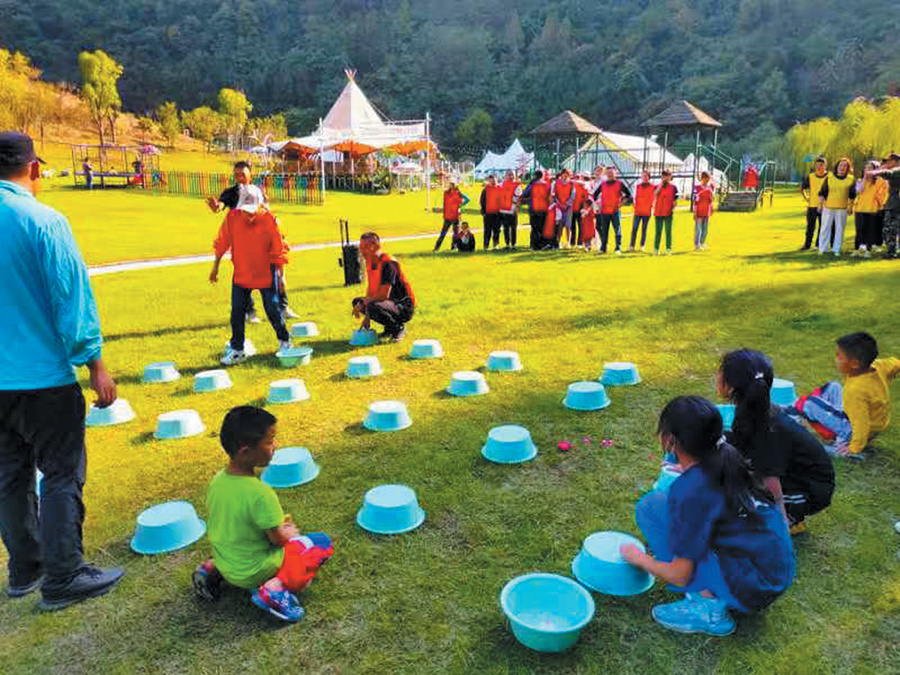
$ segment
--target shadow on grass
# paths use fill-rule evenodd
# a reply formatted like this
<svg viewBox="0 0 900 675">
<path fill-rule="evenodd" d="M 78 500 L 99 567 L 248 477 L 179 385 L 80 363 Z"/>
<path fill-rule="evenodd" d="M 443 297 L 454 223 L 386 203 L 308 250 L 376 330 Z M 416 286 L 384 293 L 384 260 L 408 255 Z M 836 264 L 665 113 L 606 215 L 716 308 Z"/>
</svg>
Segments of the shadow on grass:
<svg viewBox="0 0 900 675">
<path fill-rule="evenodd" d="M 349 341 L 339 340 L 327 340 L 323 341 L 318 341 L 312 344 L 314 351 L 314 356 L 317 351 L 321 355 L 337 355 L 355 351 L 361 348 L 357 346 L 349 344 Z M 369 347 L 375 347 L 379 345 L 372 345 Z"/>
<path fill-rule="evenodd" d="M 198 325 L 170 327 L 151 330 L 105 334 L 103 339 L 107 342 L 112 342 L 129 339 L 139 339 L 159 337 L 187 333 L 201 332 L 215 329 L 220 330 L 228 326 L 227 322 L 223 321 L 213 322 Z"/>
<path fill-rule="evenodd" d="M 882 255 L 867 259 L 853 256 L 848 252 L 843 252 L 841 256 L 837 258 L 830 252 L 820 255 L 816 252 L 795 250 L 764 254 L 739 255 L 731 256 L 735 259 L 739 259 L 749 264 L 798 263 L 804 264 L 804 270 L 817 270 L 834 267 L 838 265 L 845 267 L 871 263 L 883 259 Z M 782 272 L 796 272 L 798 268 L 793 267 L 778 271 Z"/>
</svg>

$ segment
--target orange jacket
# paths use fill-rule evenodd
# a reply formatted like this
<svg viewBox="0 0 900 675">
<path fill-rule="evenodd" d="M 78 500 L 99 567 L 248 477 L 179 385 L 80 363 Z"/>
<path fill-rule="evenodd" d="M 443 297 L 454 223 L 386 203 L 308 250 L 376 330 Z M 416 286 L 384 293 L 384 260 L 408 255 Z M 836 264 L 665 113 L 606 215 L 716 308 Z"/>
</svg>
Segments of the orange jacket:
<svg viewBox="0 0 900 675">
<path fill-rule="evenodd" d="M 653 205 L 656 197 L 655 192 L 657 186 L 650 182 L 646 183 L 638 183 L 635 187 L 634 210 L 634 215 L 639 216 L 648 216 L 652 215 Z"/>
<path fill-rule="evenodd" d="M 240 209 L 233 209 L 226 215 L 214 244 L 215 255 L 219 258 L 231 249 L 234 269 L 233 281 L 237 286 L 253 289 L 269 288 L 275 285 L 270 265 L 283 265 L 286 260 L 285 248 L 287 244 L 283 239 L 274 216 L 267 211 L 251 215 Z"/>
</svg>

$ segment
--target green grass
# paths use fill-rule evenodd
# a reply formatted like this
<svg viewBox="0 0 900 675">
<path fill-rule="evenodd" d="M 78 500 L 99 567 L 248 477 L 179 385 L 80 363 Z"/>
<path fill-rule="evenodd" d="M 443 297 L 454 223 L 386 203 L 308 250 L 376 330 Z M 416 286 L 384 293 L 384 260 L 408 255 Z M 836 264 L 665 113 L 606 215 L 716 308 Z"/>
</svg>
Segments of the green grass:
<svg viewBox="0 0 900 675">
<path fill-rule="evenodd" d="M 296 254 L 287 278 L 293 307 L 322 330 L 311 365 L 295 370 L 311 390 L 311 401 L 270 409 L 279 417 L 280 444 L 308 446 L 323 469 L 318 480 L 278 495 L 301 529 L 329 531 L 337 540 L 335 557 L 301 599 L 309 614 L 299 626 L 279 630 L 238 592 L 212 607 L 197 604 L 190 591 L 189 574 L 208 551 L 206 540 L 176 555 L 137 557 L 127 548 L 137 513 L 157 501 L 190 499 L 205 518 L 204 488 L 224 459 L 214 434 L 229 406 L 264 400 L 269 381 L 285 376 L 271 355 L 276 341 L 267 324 L 248 328 L 262 355 L 231 371 L 235 387 L 219 396 L 192 394 L 190 375 L 215 364 L 228 337 L 228 287 L 207 285 L 205 265 L 95 278 L 107 344 L 104 354 L 139 419 L 125 426 L 89 431 L 86 546 L 91 561 L 125 565 L 129 574 L 113 594 L 55 615 L 36 614 L 33 600 L 0 601 L 0 656 L 10 672 L 102 672 L 527 673 L 887 673 L 900 671 L 900 567 L 892 522 L 900 518 L 898 426 L 881 436 L 876 453 L 859 466 L 838 462 L 838 490 L 832 507 L 812 519 L 809 534 L 797 540 L 798 576 L 793 588 L 761 615 L 740 619 L 738 633 L 724 640 L 678 635 L 657 627 L 648 614 L 653 604 L 674 598 L 659 584 L 645 595 L 625 600 L 596 595 L 597 614 L 571 653 L 554 656 L 533 653 L 515 643 L 498 606 L 499 590 L 515 575 L 538 570 L 566 574 L 582 539 L 595 530 L 616 529 L 636 533 L 633 505 L 657 474 L 661 453 L 653 435 L 658 412 L 670 397 L 688 392 L 714 397 L 713 375 L 724 350 L 750 345 L 773 356 L 778 376 L 794 380 L 800 392 L 834 376 L 833 338 L 851 330 L 869 330 L 879 338 L 883 354 L 900 353 L 896 262 L 839 260 L 796 253 L 804 227 L 801 203 L 781 197 L 775 209 L 752 215 L 715 215 L 708 254 L 602 257 L 580 253 L 432 255 L 429 241 L 405 242 L 389 248 L 401 258 L 422 306 L 410 326 L 410 337 L 438 337 L 448 355 L 438 362 L 406 361 L 407 343 L 350 351 L 349 300 L 358 289 L 344 289 L 333 251 Z M 399 537 L 370 537 L 353 520 L 366 488 L 395 480 L 415 487 L 429 518 L 419 531 Z M 576 414 L 559 405 L 568 382 L 596 377 L 609 359 L 637 362 L 645 383 L 611 392 L 613 405 L 600 413 Z M 520 374 L 488 375 L 491 393 L 478 399 L 451 399 L 441 393 L 454 370 L 478 368 L 492 349 L 519 350 L 526 369 Z M 515 422 L 529 427 L 541 453 L 525 467 L 488 465 L 478 453 L 490 427 Z M 399 434 L 372 435 L 358 428 L 369 401 L 392 397 L 408 402 L 415 425 Z M 201 412 L 209 433 L 184 442 L 155 442 L 151 436 L 158 413 L 188 406 Z M 349 381 L 340 376 L 350 354 L 377 353 L 386 373 L 370 381 Z M 140 385 L 143 364 L 174 358 L 185 377 L 175 384 Z M 371 219 L 401 226 L 402 199 L 375 200 Z M 687 249 L 691 235 L 686 217 L 676 222 L 676 249 Z M 155 215 L 161 231 L 181 233 L 191 225 Z M 587 436 L 594 442 L 560 454 L 555 444 Z M 82 246 L 99 239 L 100 223 L 92 235 L 75 225 Z M 211 238 L 214 225 L 198 206 L 195 218 Z"/>
</svg>

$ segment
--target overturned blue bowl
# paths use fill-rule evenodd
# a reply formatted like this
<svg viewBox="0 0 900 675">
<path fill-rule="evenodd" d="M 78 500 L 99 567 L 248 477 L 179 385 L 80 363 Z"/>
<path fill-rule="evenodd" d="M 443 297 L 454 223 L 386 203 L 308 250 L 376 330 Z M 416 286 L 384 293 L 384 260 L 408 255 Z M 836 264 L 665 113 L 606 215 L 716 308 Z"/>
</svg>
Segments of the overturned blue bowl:
<svg viewBox="0 0 900 675">
<path fill-rule="evenodd" d="M 620 548 L 624 545 L 635 544 L 641 551 L 645 551 L 644 545 L 638 540 L 630 535 L 618 532 L 605 531 L 593 533 L 584 540 L 582 548 L 572 562 L 572 572 L 579 582 L 594 591 L 615 596 L 630 596 L 645 592 L 653 585 L 653 577 L 645 571 L 630 564 L 621 557 Z"/>
<path fill-rule="evenodd" d="M 494 351 L 489 354 L 487 365 L 488 371 L 501 372 L 517 372 L 522 370 L 522 364 L 518 353 L 514 351 Z"/>
<path fill-rule="evenodd" d="M 378 343 L 379 339 L 377 333 L 373 330 L 356 330 L 351 334 L 350 344 L 356 346 L 370 346 Z"/>
<path fill-rule="evenodd" d="M 569 578 L 547 573 L 535 573 L 517 577 L 505 585 L 500 596 L 500 605 L 517 640 L 525 646 L 540 652 L 560 652 L 570 648 L 576 643 L 581 631 L 594 618 L 595 604 L 590 594 L 580 585 Z"/>
<path fill-rule="evenodd" d="M 206 533 L 206 525 L 197 515 L 193 505 L 184 501 L 173 501 L 154 506 L 144 511 L 138 516 L 135 534 L 131 542 L 131 549 L 138 553 L 150 555 L 166 553 L 181 549 L 199 540 Z"/>
<path fill-rule="evenodd" d="M 605 364 L 603 373 L 600 380 L 603 385 L 610 386 L 626 386 L 635 385 L 642 382 L 636 365 L 628 362 L 611 362 Z"/>
<path fill-rule="evenodd" d="M 366 492 L 362 507 L 357 515 L 357 522 L 360 527 L 374 534 L 391 535 L 400 534 L 414 530 L 424 522 L 426 515 L 417 502 L 415 491 L 404 485 L 390 484 L 375 487 Z"/>
<path fill-rule="evenodd" d="M 538 452 L 529 432 L 525 427 L 514 425 L 505 425 L 492 428 L 489 432 L 486 443 L 482 449 L 482 455 L 490 461 L 502 464 L 513 464 L 528 461 L 534 458 Z"/>
<path fill-rule="evenodd" d="M 489 388 L 483 374 L 476 371 L 459 371 L 453 373 L 450 384 L 446 391 L 451 395 L 463 397 L 482 395 L 488 393 Z"/>
<path fill-rule="evenodd" d="M 317 326 L 314 322 L 301 322 L 293 324 L 291 331 L 291 336 L 297 338 L 301 338 L 318 336 L 319 332 Z"/>
<path fill-rule="evenodd" d="M 311 454 L 307 448 L 301 447 L 286 447 L 276 450 L 269 464 L 263 471 L 260 477 L 262 481 L 275 488 L 289 488 L 305 484 L 312 481 L 319 475 L 320 467 L 315 463 Z"/>
<path fill-rule="evenodd" d="M 311 397 L 303 380 L 295 378 L 290 378 L 271 382 L 267 401 L 271 404 L 288 404 L 307 400 Z"/>
<path fill-rule="evenodd" d="M 277 359 L 282 367 L 293 367 L 299 365 L 309 365 L 313 351 L 311 347 L 298 346 L 279 350 L 276 354 Z"/>
<path fill-rule="evenodd" d="M 346 372 L 347 377 L 354 379 L 372 377 L 382 374 L 382 369 L 379 361 L 376 356 L 359 356 L 357 357 L 351 357 L 348 361 Z"/>
<path fill-rule="evenodd" d="M 161 414 L 157 417 L 157 428 L 153 436 L 158 440 L 171 440 L 185 438 L 199 435 L 205 431 L 205 427 L 198 412 L 191 409 L 184 409 Z"/>
<path fill-rule="evenodd" d="M 563 402 L 564 406 L 570 409 L 580 411 L 590 411 L 599 410 L 608 407 L 611 403 L 603 385 L 595 381 L 582 381 L 570 384 L 567 390 L 567 394 Z"/>
<path fill-rule="evenodd" d="M 409 354 L 410 358 L 415 359 L 434 359 L 442 357 L 444 354 L 442 347 L 439 341 L 434 339 L 420 339 L 414 341 Z"/>
<path fill-rule="evenodd" d="M 198 372 L 194 377 L 193 391 L 197 393 L 206 393 L 231 388 L 233 384 L 227 372 L 221 369 L 217 369 Z"/>
<path fill-rule="evenodd" d="M 363 422 L 364 428 L 374 431 L 383 432 L 399 431 L 413 425 L 405 403 L 398 401 L 384 400 L 370 403 L 368 413 Z"/>
<path fill-rule="evenodd" d="M 147 365 L 144 369 L 144 376 L 143 381 L 146 383 L 163 383 L 177 380 L 181 377 L 173 362 L 159 362 Z"/>
<path fill-rule="evenodd" d="M 104 408 L 97 407 L 96 404 L 92 404 L 86 417 L 85 424 L 89 427 L 110 426 L 129 422 L 135 418 L 135 414 L 128 402 L 125 399 L 119 398 L 112 404 Z"/>
<path fill-rule="evenodd" d="M 730 431 L 734 422 L 735 410 L 735 406 L 732 404 L 719 404 L 717 407 L 723 420 L 723 427 L 725 431 Z"/>
<path fill-rule="evenodd" d="M 770 396 L 772 403 L 781 406 L 790 406 L 794 404 L 797 398 L 793 381 L 779 378 L 774 378 L 771 389 Z"/>
</svg>

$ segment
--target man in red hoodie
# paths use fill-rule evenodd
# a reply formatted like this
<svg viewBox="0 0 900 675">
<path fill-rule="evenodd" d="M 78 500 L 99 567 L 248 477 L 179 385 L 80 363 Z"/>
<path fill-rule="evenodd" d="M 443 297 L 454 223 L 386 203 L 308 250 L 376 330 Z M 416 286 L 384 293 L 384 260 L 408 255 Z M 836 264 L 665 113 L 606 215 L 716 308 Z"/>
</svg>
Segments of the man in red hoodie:
<svg viewBox="0 0 900 675">
<path fill-rule="evenodd" d="M 246 360 L 247 356 L 244 351 L 245 328 L 244 319 L 252 290 L 258 289 L 262 297 L 265 311 L 279 341 L 279 347 L 283 350 L 291 347 L 291 341 L 278 302 L 278 292 L 284 285 L 283 266 L 286 262 L 284 243 L 275 218 L 263 205 L 248 197 L 248 201 L 228 212 L 214 243 L 215 259 L 209 278 L 211 283 L 217 283 L 220 263 L 225 253 L 231 250 L 234 269 L 232 288 L 232 302 L 231 315 L 232 337 L 221 361 L 222 365 L 231 366 Z"/>
</svg>

